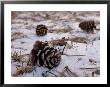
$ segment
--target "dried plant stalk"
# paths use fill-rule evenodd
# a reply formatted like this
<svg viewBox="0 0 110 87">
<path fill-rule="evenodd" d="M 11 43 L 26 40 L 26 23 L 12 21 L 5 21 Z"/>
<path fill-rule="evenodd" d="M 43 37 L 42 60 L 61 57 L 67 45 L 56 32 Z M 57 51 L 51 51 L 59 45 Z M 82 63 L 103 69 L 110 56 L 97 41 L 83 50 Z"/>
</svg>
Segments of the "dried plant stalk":
<svg viewBox="0 0 110 87">
<path fill-rule="evenodd" d="M 60 74 L 61 77 L 78 77 L 78 75 L 74 72 L 71 71 L 68 67 L 67 65 L 62 72 Z"/>
<path fill-rule="evenodd" d="M 25 73 L 29 73 L 33 71 L 33 67 L 31 66 L 28 66 L 24 67 L 20 67 L 18 68 L 17 66 L 17 70 L 15 74 L 12 75 L 14 76 L 23 75 Z"/>
</svg>

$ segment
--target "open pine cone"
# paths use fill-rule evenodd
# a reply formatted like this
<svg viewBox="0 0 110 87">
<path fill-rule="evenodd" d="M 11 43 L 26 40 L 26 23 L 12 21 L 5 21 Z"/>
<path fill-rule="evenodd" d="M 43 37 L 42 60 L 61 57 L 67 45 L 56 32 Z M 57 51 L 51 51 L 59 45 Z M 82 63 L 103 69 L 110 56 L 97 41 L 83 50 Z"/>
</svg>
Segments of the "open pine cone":
<svg viewBox="0 0 110 87">
<path fill-rule="evenodd" d="M 47 30 L 48 30 L 46 26 L 41 24 L 39 25 L 37 25 L 36 32 L 37 35 L 39 36 L 43 36 L 47 34 Z"/>
<path fill-rule="evenodd" d="M 79 26 L 82 30 L 87 32 L 88 33 L 93 33 L 94 31 L 94 27 L 96 30 L 95 22 L 91 20 L 87 21 L 84 21 L 79 24 Z"/>
<path fill-rule="evenodd" d="M 49 69 L 51 69 L 59 65 L 61 60 L 61 54 L 58 50 L 53 48 L 54 47 L 49 47 L 48 43 L 46 42 L 36 41 L 34 45 L 32 50 L 31 51 L 31 61 L 33 65 L 36 65 L 46 67 Z"/>
</svg>

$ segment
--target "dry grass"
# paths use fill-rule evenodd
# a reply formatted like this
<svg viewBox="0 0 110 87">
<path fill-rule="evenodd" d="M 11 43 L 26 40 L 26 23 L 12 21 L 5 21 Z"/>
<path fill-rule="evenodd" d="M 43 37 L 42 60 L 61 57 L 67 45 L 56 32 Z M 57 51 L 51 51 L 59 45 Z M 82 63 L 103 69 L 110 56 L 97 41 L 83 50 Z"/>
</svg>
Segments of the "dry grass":
<svg viewBox="0 0 110 87">
<path fill-rule="evenodd" d="M 12 11 L 11 14 L 11 18 L 13 19 L 17 17 L 17 13 L 14 11 Z"/>
<path fill-rule="evenodd" d="M 73 38 L 68 39 L 73 42 L 83 43 L 87 43 L 87 38 L 81 37 L 77 37 Z"/>
<path fill-rule="evenodd" d="M 83 19 L 77 17 L 74 19 L 78 22 L 81 22 Z"/>
<path fill-rule="evenodd" d="M 16 22 L 15 20 L 11 20 L 11 24 L 21 24 L 28 25 L 28 22 L 27 22 L 23 21 L 25 22 L 18 21 Z"/>
<path fill-rule="evenodd" d="M 48 43 L 51 43 L 53 45 L 59 45 L 59 44 L 62 40 L 62 44 L 65 45 L 66 45 L 66 41 L 68 41 L 80 43 L 87 43 L 88 41 L 88 39 L 84 37 L 72 37 L 70 38 L 65 38 L 63 41 L 62 39 L 52 40 Z"/>
<path fill-rule="evenodd" d="M 11 58 L 13 62 L 21 62 L 23 57 L 21 54 L 21 52 L 19 53 L 15 51 L 13 52 L 11 52 Z"/>
<path fill-rule="evenodd" d="M 63 70 L 61 72 L 57 71 L 55 72 L 57 73 L 54 73 L 50 71 L 43 72 L 42 75 L 44 77 L 48 77 L 50 74 L 54 76 L 55 77 L 79 77 L 76 73 L 71 71 L 68 67 L 69 66 L 65 66 Z"/>
<path fill-rule="evenodd" d="M 29 64 L 27 63 L 31 60 L 29 60 L 30 54 L 23 54 L 23 51 L 20 51 L 16 52 L 18 51 L 15 51 L 11 52 L 11 58 L 12 62 L 18 62 L 22 63 L 22 67 L 23 65 L 23 63 Z"/>
<path fill-rule="evenodd" d="M 67 65 L 60 74 L 60 77 L 78 77 L 78 75 L 74 72 L 71 71 L 68 67 Z"/>
<path fill-rule="evenodd" d="M 23 34 L 24 33 L 18 32 L 14 32 L 13 34 L 12 32 L 12 37 L 17 36 L 19 36 Z"/>
<path fill-rule="evenodd" d="M 64 37 L 62 39 L 52 40 L 48 43 L 51 43 L 52 45 L 53 46 L 63 46 L 67 44 L 67 43 Z"/>
<path fill-rule="evenodd" d="M 24 59 L 27 58 L 26 57 L 26 55 L 22 55 L 22 54 L 21 50 L 20 52 L 18 52 L 15 51 L 11 53 L 12 62 L 19 62 L 20 64 L 20 61 L 22 65 L 20 66 L 16 66 L 17 69 L 15 74 L 12 75 L 14 76 L 23 75 L 25 73 L 29 73 L 33 71 L 33 66 L 29 66 L 28 63 L 29 60 Z M 24 66 L 24 64 L 25 63 L 28 65 Z M 25 57 L 25 58 L 24 58 L 24 57 Z"/>
<path fill-rule="evenodd" d="M 33 71 L 33 67 L 31 66 L 22 67 L 24 66 L 20 67 L 18 67 L 16 73 L 12 75 L 14 76 L 16 76 L 23 75 L 25 73 L 29 73 Z"/>
<path fill-rule="evenodd" d="M 49 33 L 54 33 L 52 32 L 61 33 L 59 32 L 66 33 L 72 31 L 74 29 L 68 28 L 70 29 L 55 29 L 49 30 Z"/>
<path fill-rule="evenodd" d="M 27 37 L 25 34 L 24 36 L 22 32 L 15 32 L 11 34 L 11 41 L 15 41 L 14 40 L 23 38 Z"/>
</svg>

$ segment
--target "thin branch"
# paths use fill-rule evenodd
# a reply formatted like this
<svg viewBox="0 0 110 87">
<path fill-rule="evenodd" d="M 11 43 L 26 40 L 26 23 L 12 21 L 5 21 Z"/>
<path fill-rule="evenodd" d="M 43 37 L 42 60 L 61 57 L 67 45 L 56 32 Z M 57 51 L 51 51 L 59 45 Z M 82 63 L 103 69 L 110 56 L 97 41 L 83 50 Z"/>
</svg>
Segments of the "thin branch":
<svg viewBox="0 0 110 87">
<path fill-rule="evenodd" d="M 59 77 L 53 73 L 49 71 L 46 71 L 47 74 L 47 72 L 51 74 L 52 74 L 57 77 Z"/>
<path fill-rule="evenodd" d="M 78 75 L 74 72 L 73 72 L 67 67 L 65 67 L 66 72 L 67 70 L 68 75 L 78 77 Z"/>
<path fill-rule="evenodd" d="M 87 56 L 85 55 L 74 55 L 64 54 L 62 55 L 71 56 Z"/>
<path fill-rule="evenodd" d="M 93 68 L 79 68 L 82 69 L 96 69 L 101 67 L 95 67 Z"/>
</svg>

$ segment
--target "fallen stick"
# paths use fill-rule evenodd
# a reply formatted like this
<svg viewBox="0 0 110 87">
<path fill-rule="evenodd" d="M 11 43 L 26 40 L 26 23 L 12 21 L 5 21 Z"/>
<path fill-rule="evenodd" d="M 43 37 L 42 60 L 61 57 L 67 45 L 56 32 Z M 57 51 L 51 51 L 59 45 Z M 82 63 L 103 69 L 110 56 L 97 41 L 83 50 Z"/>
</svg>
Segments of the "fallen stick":
<svg viewBox="0 0 110 87">
<path fill-rule="evenodd" d="M 47 74 L 47 72 L 51 74 L 52 74 L 56 77 L 59 77 L 53 73 L 49 71 L 46 71 Z"/>
<path fill-rule="evenodd" d="M 75 72 L 71 72 L 68 68 L 67 73 L 71 76 L 78 77 L 78 76 Z"/>
<path fill-rule="evenodd" d="M 62 55 L 71 56 L 87 56 L 85 55 L 72 55 L 64 54 Z"/>
<path fill-rule="evenodd" d="M 64 72 L 65 70 L 68 74 L 69 75 L 73 77 L 78 77 L 78 75 L 74 72 L 71 71 L 68 67 L 67 65 L 64 69 Z"/>
<path fill-rule="evenodd" d="M 96 67 L 94 68 L 79 68 L 82 69 L 96 69 L 101 67 Z"/>
</svg>

